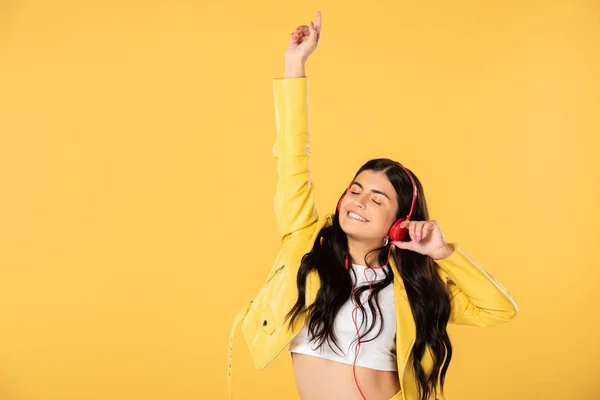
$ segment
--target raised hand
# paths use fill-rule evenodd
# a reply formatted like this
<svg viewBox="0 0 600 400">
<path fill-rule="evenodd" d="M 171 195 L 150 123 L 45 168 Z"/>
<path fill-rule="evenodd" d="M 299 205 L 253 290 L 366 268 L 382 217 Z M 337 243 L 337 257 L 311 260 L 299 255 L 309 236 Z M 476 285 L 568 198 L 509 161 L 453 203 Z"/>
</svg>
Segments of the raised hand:
<svg viewBox="0 0 600 400">
<path fill-rule="evenodd" d="M 286 60 L 291 61 L 301 61 L 303 64 L 315 50 L 319 42 L 321 34 L 322 24 L 321 12 L 319 10 L 316 15 L 315 23 L 310 21 L 309 25 L 299 25 L 290 35 L 290 40 L 285 55 Z"/>
</svg>

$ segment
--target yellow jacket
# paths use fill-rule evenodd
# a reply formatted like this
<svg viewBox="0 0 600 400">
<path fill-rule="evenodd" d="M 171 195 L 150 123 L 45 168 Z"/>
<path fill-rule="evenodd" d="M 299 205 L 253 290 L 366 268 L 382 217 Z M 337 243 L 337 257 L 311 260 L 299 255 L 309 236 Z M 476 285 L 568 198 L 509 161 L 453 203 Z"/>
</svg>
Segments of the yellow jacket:
<svg viewBox="0 0 600 400">
<path fill-rule="evenodd" d="M 254 361 L 256 368 L 263 369 L 276 358 L 302 328 L 305 318 L 302 314 L 290 331 L 283 318 L 297 300 L 296 276 L 302 256 L 311 250 L 318 233 L 323 227 L 331 225 L 333 213 L 318 216 L 315 201 L 315 194 L 309 168 L 310 146 L 309 126 L 308 77 L 295 78 L 273 78 L 277 138 L 272 151 L 277 158 L 278 179 L 274 201 L 274 210 L 281 240 L 281 247 L 260 290 L 236 315 L 230 337 L 228 367 L 228 393 L 232 396 L 231 380 L 233 340 L 236 328 L 241 321 L 241 330 Z M 475 263 L 458 244 L 450 242 L 455 250 L 449 257 L 436 261 L 441 278 L 447 284 L 451 294 L 451 323 L 487 327 L 507 322 L 517 314 L 517 305 L 500 283 Z M 416 335 L 416 328 L 401 276 L 395 272 L 393 282 L 397 325 L 396 344 L 398 373 L 404 400 L 417 400 L 417 387 L 412 368 L 412 348 Z M 306 284 L 306 305 L 314 303 L 320 283 L 317 271 L 313 270 L 308 276 Z M 433 363 L 431 353 L 426 351 L 421 361 L 427 375 L 432 371 Z M 393 270 L 398 271 L 392 257 L 390 261 Z"/>
</svg>

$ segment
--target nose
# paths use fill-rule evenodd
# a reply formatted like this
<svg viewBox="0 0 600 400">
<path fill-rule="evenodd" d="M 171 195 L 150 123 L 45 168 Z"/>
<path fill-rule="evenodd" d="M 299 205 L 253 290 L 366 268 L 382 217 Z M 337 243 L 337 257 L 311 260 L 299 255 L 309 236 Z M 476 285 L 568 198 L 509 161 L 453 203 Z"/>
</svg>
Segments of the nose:
<svg viewBox="0 0 600 400">
<path fill-rule="evenodd" d="M 356 206 L 363 209 L 365 208 L 365 201 L 363 195 L 364 194 L 358 194 L 353 201 Z"/>
</svg>

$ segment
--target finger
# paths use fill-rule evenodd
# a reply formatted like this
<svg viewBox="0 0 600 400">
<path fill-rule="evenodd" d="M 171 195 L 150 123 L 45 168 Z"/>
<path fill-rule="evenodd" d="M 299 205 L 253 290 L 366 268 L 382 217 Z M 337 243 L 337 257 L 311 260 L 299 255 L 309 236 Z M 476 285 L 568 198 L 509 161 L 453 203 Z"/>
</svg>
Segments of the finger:
<svg viewBox="0 0 600 400">
<path fill-rule="evenodd" d="M 420 239 L 421 232 L 422 226 L 422 222 L 420 221 L 415 221 L 414 234 L 414 238 L 412 239 L 418 242 Z"/>
<path fill-rule="evenodd" d="M 311 20 L 309 27 L 309 33 L 310 37 L 314 39 L 315 42 L 319 41 L 318 40 L 319 35 L 317 31 L 314 26 L 313 22 Z"/>
<path fill-rule="evenodd" d="M 321 30 L 322 22 L 322 16 L 320 11 L 317 11 L 315 22 L 314 26 L 317 32 L 320 34 Z"/>
<path fill-rule="evenodd" d="M 298 27 L 290 34 L 292 37 L 295 36 L 297 37 L 293 40 L 296 40 L 305 35 L 308 35 L 309 33 L 309 27 L 305 25 L 302 25 Z"/>
<path fill-rule="evenodd" d="M 409 224 L 409 233 L 412 240 L 415 240 L 416 235 L 415 231 L 416 225 L 415 221 L 410 221 Z"/>
<path fill-rule="evenodd" d="M 310 27 L 307 26 L 304 30 L 304 28 L 294 32 L 296 33 L 295 34 L 299 36 L 297 37 L 308 36 L 310 35 Z"/>
<path fill-rule="evenodd" d="M 392 245 L 400 249 L 411 250 L 412 250 L 412 246 L 411 244 L 412 242 L 395 241 L 391 243 L 394 244 Z"/>
<path fill-rule="evenodd" d="M 418 242 L 419 240 L 420 242 L 420 238 L 422 227 L 422 221 L 415 221 L 414 234 L 414 240 Z"/>
<path fill-rule="evenodd" d="M 425 221 L 423 221 L 420 225 L 417 231 L 417 240 L 420 241 L 424 239 L 425 238 L 428 227 L 428 223 Z"/>
<path fill-rule="evenodd" d="M 428 234 L 432 236 L 433 232 L 438 231 L 441 235 L 443 240 L 443 234 L 437 220 L 431 220 L 430 223 L 428 231 Z"/>
<path fill-rule="evenodd" d="M 426 238 L 428 233 L 431 228 L 431 226 L 430 222 L 424 223 L 421 235 L 422 236 L 421 239 L 422 240 Z"/>
</svg>

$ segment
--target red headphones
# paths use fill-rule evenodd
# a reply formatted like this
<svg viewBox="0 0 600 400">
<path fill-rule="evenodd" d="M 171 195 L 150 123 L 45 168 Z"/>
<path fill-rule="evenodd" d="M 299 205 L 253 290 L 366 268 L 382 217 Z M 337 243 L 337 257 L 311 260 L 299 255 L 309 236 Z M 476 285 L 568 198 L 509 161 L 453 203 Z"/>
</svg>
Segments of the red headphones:
<svg viewBox="0 0 600 400">
<path fill-rule="evenodd" d="M 392 225 L 388 232 L 389 241 L 399 241 L 403 239 L 408 231 L 408 229 L 400 227 L 400 225 L 403 221 L 408 220 L 412 217 L 417 196 L 417 187 L 411 173 L 403 166 L 399 163 L 395 163 L 406 172 L 412 183 L 413 190 L 413 194 L 411 206 L 409 213 L 406 217 L 397 219 Z M 353 365 L 354 380 L 359 391 L 363 399 L 366 400 L 366 398 L 361 390 L 356 377 L 356 373 L 355 369 L 356 363 L 360 349 L 361 343 L 360 335 L 356 318 L 356 313 L 359 307 L 368 302 L 372 294 L 372 290 L 371 283 L 366 275 L 366 268 L 364 271 L 365 280 L 369 283 L 369 295 L 365 301 L 359 305 L 356 300 L 354 287 L 352 287 L 351 298 L 355 306 L 351 314 L 358 338 L 357 349 Z M 354 179 L 350 184 L 347 189 L 338 202 L 337 208 L 338 215 L 339 214 L 343 198 L 354 182 Z M 348 251 L 346 251 L 345 260 L 345 267 L 348 271 Z M 391 245 L 388 252 L 388 261 L 390 256 L 392 247 Z"/>
</svg>

